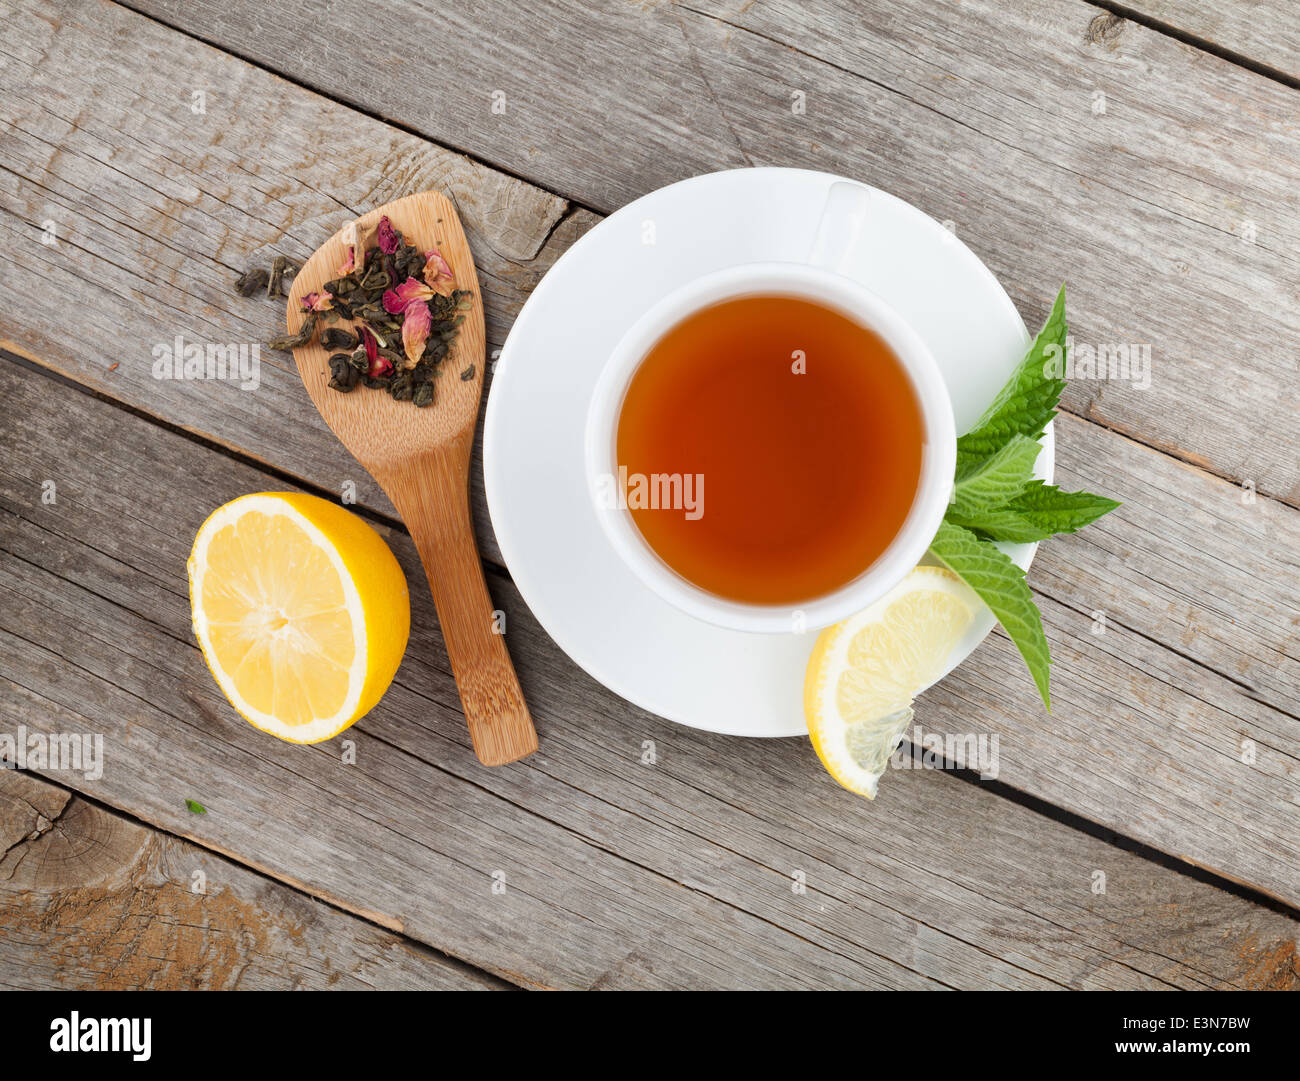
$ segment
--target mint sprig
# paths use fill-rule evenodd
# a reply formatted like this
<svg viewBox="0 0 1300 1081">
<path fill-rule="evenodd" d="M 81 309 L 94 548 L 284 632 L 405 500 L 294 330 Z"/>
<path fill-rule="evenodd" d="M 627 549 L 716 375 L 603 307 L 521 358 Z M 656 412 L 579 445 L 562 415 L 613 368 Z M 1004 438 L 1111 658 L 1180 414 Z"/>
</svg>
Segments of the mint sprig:
<svg viewBox="0 0 1300 1081">
<path fill-rule="evenodd" d="M 1116 501 L 1086 492 L 1068 492 L 1034 479 L 1021 493 L 1002 505 L 964 514 L 951 507 L 945 518 L 947 522 L 962 526 L 994 541 L 1019 542 L 1036 542 L 1057 534 L 1072 533 L 1119 506 Z"/>
<path fill-rule="evenodd" d="M 1064 284 L 1043 328 L 1012 375 L 972 430 L 958 439 L 953 498 L 929 552 L 964 580 L 990 609 L 1019 649 L 1045 705 L 1050 710 L 1049 678 L 1051 658 L 1040 615 L 1023 571 L 992 542 L 1033 542 L 1081 528 L 1121 505 L 1113 500 L 1085 492 L 1066 492 L 1032 477 L 1042 436 L 1055 411 L 1067 382 L 1054 373 L 1065 368 L 1050 365 L 1055 357 L 1063 361 L 1067 328 Z"/>
</svg>

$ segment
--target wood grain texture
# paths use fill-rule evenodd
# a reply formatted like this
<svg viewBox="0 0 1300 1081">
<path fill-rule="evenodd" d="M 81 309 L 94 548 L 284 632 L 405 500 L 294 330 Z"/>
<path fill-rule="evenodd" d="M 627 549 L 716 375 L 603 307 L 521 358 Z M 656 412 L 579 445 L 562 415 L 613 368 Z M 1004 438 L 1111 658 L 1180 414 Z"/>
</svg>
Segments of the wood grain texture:
<svg viewBox="0 0 1300 1081">
<path fill-rule="evenodd" d="M 1251 0 L 1245 3 L 1225 3 L 1214 0 L 1128 0 L 1116 9 L 1135 13 L 1168 28 L 1265 67 L 1293 80 L 1300 80 L 1300 24 L 1293 4 L 1286 0 Z"/>
<path fill-rule="evenodd" d="M 268 478 L 73 397 L 29 439 L 4 433 L 15 454 L 6 492 L 3 662 L 5 703 L 48 724 L 109 730 L 130 764 L 109 779 L 111 802 L 168 828 L 188 829 L 171 789 L 236 793 L 227 819 L 202 822 L 209 842 L 314 893 L 495 967 L 516 982 L 569 986 L 1009 986 L 1286 985 L 1294 982 L 1294 925 L 939 774 L 891 774 L 887 811 L 848 803 L 791 744 L 751 745 L 676 729 L 619 703 L 559 657 L 504 582 L 495 583 L 526 686 L 545 696 L 546 754 L 485 782 L 470 757 L 427 604 L 399 687 L 362 726 L 364 773 L 269 747 L 231 715 L 195 661 L 174 563 L 207 508 Z M 1048 3 L 897 9 L 893 27 L 868 11 L 824 25 L 786 7 L 614 8 L 594 14 L 578 74 L 562 50 L 553 73 L 530 70 L 497 126 L 520 174 L 569 176 L 568 195 L 605 176 L 604 209 L 677 175 L 744 160 L 838 168 L 897 191 L 956 227 L 1008 285 L 1030 323 L 1042 315 L 1067 252 L 1076 334 L 1084 341 L 1151 340 L 1158 350 L 1151 392 L 1105 383 L 1073 388 L 1070 408 L 1294 502 L 1294 365 L 1274 345 L 1294 335 L 1294 99 L 1240 71 L 1124 23 L 1090 35 L 1095 8 Z M 498 341 L 532 282 L 596 217 L 556 198 L 340 107 L 113 7 L 24 3 L 24 33 L 0 41 L 0 220 L 6 235 L 0 338 L 76 379 L 333 492 L 356 481 L 363 505 L 391 509 L 308 414 L 291 372 L 267 355 L 261 390 L 152 380 L 149 349 L 183 331 L 194 340 L 259 340 L 275 327 L 275 308 L 228 295 L 228 281 L 256 249 L 302 255 L 356 211 L 426 185 L 455 189 L 483 270 L 490 341 Z M 1063 476 L 1127 500 L 1105 529 L 1045 547 L 1033 573 L 1068 684 L 1065 712 L 1043 718 L 1004 639 L 995 638 L 927 703 L 921 719 L 937 732 L 971 723 L 1003 735 L 1002 778 L 1116 829 L 1294 900 L 1296 516 L 1088 422 L 1061 421 Z M 429 134 L 460 106 L 414 96 L 395 109 L 351 98 Z M 489 5 L 473 9 L 506 28 L 573 18 L 560 4 L 499 17 Z M 74 501 L 66 520 L 32 502 L 48 473 Z M 472 55 L 480 90 L 505 70 L 498 58 Z M 272 26 L 227 47 L 278 48 Z M 527 139 L 513 128 L 521 99 L 534 111 Z M 810 107 L 796 122 L 789 93 L 803 87 Z M 807 895 L 789 891 L 793 865 L 809 876 Z M 489 867 L 506 874 L 507 893 L 488 893 Z M 1107 322 L 1099 312 L 1138 312 L 1144 322 Z M 239 21 L 249 9 L 236 5 L 204 17 Z M 1108 634 L 1091 636 L 1094 610 L 1108 614 Z M 1097 869 L 1108 873 L 1107 895 L 1087 889 Z M 645 739 L 659 748 L 655 767 L 640 764 Z M 1107 112 L 1091 115 L 1094 90 L 1106 93 Z M 395 540 L 410 575 L 414 552 Z M 100 446 L 123 448 L 107 467 Z"/>
<path fill-rule="evenodd" d="M 275 743 L 240 720 L 219 695 L 190 639 L 183 567 L 192 534 L 213 501 L 267 486 L 266 476 L 103 402 L 10 366 L 0 369 L 0 391 L 29 423 L 0 433 L 14 449 L 0 483 L 0 711 L 37 731 L 102 731 L 107 755 L 101 780 L 63 773 L 58 780 L 351 911 L 523 985 L 578 987 L 1182 987 L 1294 985 L 1295 921 L 1159 866 L 937 770 L 891 771 L 874 805 L 852 797 L 827 779 L 804 741 L 740 741 L 679 728 L 626 706 L 559 656 L 505 580 L 493 583 L 524 687 L 537 706 L 544 747 L 522 763 L 486 772 L 471 754 L 427 597 L 414 593 L 411 645 L 397 681 L 380 706 L 344 736 L 354 741 L 355 763 L 341 739 L 309 748 Z M 58 459 L 57 502 L 43 505 L 37 472 Z M 419 572 L 408 537 L 387 533 L 409 577 Z M 203 801 L 209 814 L 187 815 L 183 796 Z"/>
<path fill-rule="evenodd" d="M 201 848 L 116 815 L 28 772 L 0 770 L 0 988 L 29 990 L 59 988 L 114 989 L 492 989 L 502 985 L 386 931 L 338 911 Z"/>
<path fill-rule="evenodd" d="M 1148 344 L 1152 354 L 1151 382 L 1076 380 L 1065 394 L 1066 408 L 1266 493 L 1300 506 L 1300 458 L 1276 449 L 1300 446 L 1300 360 L 1276 344 L 1300 337 L 1300 309 L 1294 284 L 1300 259 L 1300 92 L 1129 21 L 1094 25 L 1103 10 L 1074 0 L 902 0 L 888 4 L 778 0 L 693 0 L 689 3 L 562 2 L 530 5 L 470 0 L 454 16 L 410 3 L 375 11 L 286 0 L 270 21 L 254 0 L 233 0 L 217 9 L 169 0 L 140 0 L 139 8 L 217 44 L 605 212 L 660 186 L 703 171 L 752 164 L 796 165 L 842 173 L 897 194 L 953 227 L 1004 283 L 1029 325 L 1041 323 L 1063 278 L 1069 284 L 1071 323 L 1079 344 Z M 369 33 L 395 41 L 395 63 L 420 67 L 427 40 L 440 40 L 440 79 L 413 87 L 379 70 L 359 73 L 337 56 L 337 44 Z"/>
<path fill-rule="evenodd" d="M 1063 417 L 1060 454 L 1069 465 L 1064 481 L 1125 498 L 1125 508 L 1082 536 L 1045 545 L 1032 579 L 1057 604 L 1048 606 L 1060 656 L 1084 663 L 1071 712 L 1045 717 L 1036 706 L 1018 660 L 996 642 L 971 661 L 961 676 L 981 689 L 966 705 L 1004 729 L 1022 751 L 1013 783 L 1034 794 L 1284 896 L 1295 897 L 1294 864 L 1280 866 L 1266 834 L 1294 837 L 1296 677 L 1296 515 L 1268 498 L 1246 506 L 1241 491 L 1092 424 Z M 223 236 L 227 219 L 244 220 L 228 203 L 201 199 L 182 214 L 197 224 L 180 251 L 161 251 L 102 207 L 125 204 L 156 220 L 178 211 L 175 197 L 158 193 L 172 174 L 211 186 L 229 173 L 255 180 L 230 192 L 236 206 L 252 207 L 258 190 L 271 182 L 270 163 L 309 158 L 293 124 L 261 127 L 260 112 L 210 130 L 188 113 L 188 101 L 153 111 L 128 108 L 140 85 L 186 86 L 184 71 L 271 101 L 300 124 L 320 113 L 336 133 L 361 132 L 413 159 L 442 161 L 464 207 L 500 201 L 488 221 L 517 224 L 470 235 L 481 263 L 491 329 L 496 295 L 506 315 L 542 267 L 595 220 L 583 210 L 563 219 L 532 262 L 496 262 L 497 249 L 528 250 L 520 238 L 529 212 L 560 212 L 561 202 L 327 103 L 108 5 L 76 11 L 44 43 L 52 62 L 82 52 L 99 58 L 94 96 L 48 86 L 43 66 L 28 58 L 41 98 L 15 97 L 24 111 L 14 129 L 0 136 L 16 158 L 75 201 L 109 256 L 90 263 L 101 274 L 119 263 L 149 274 L 130 295 L 106 291 L 82 278 L 89 254 L 36 243 L 43 188 L 23 212 L 30 224 L 16 242 L 26 262 L 0 260 L 21 301 L 0 318 L 24 314 L 29 352 L 47 348 L 59 369 L 182 427 L 197 429 L 333 493 L 354 480 L 362 505 L 386 508 L 310 415 L 296 385 L 268 361 L 255 393 L 204 382 L 158 383 L 148 373 L 144 343 L 169 333 L 161 321 L 199 311 L 217 327 L 249 327 L 246 301 L 229 295 L 199 238 Z M 1104 611 L 1145 666 L 1139 674 L 1092 638 L 1093 611 Z M 317 229 L 335 228 L 344 210 L 297 182 L 290 193 Z M 65 309 L 52 284 L 75 289 L 91 319 L 54 341 L 48 333 Z M 1180 678 L 1184 665 L 1213 704 L 1189 702 L 1178 688 L 1148 692 L 1150 682 Z M 1259 410 L 1251 400 L 1197 391 L 1187 408 Z M 477 474 L 473 490 L 480 538 L 489 557 L 495 558 Z M 1086 682 L 1087 665 L 1100 655 L 1118 683 Z M 885 94 L 872 122 L 884 123 L 907 104 Z M 1141 751 L 1117 769 L 1097 768 L 1130 744 Z M 1256 743 L 1256 766 L 1241 774 L 1242 740 Z M 108 334 L 117 351 L 101 355 L 88 346 L 92 324 L 96 342 Z M 365 181 L 336 165 L 349 198 Z M 326 176 L 303 165 L 291 175 L 326 185 Z M 77 120 L 46 131 L 51 108 Z M 174 165 L 168 139 L 187 149 L 186 166 Z M 147 300 L 151 290 L 178 307 L 161 312 Z M 129 357 L 115 373 L 98 367 L 111 356 Z M 45 267 L 55 278 L 31 282 L 32 266 Z M 1245 849 L 1236 844 L 1237 823 L 1248 820 Z M 359 171 L 392 167 L 367 156 Z M 28 182 L 3 174 L 26 199 Z M 117 147 L 122 126 L 133 135 L 125 150 Z M 728 49 L 754 37 L 736 30 Z M 913 71 L 892 48 L 898 73 Z M 1064 747 L 1083 756 L 1078 764 L 1060 754 Z M 129 30 L 134 50 L 115 44 Z M 840 118 L 862 117 L 845 102 Z M 177 295 L 177 280 L 200 294 Z M 52 138 L 72 149 L 51 154 Z M 1197 767 L 1173 768 L 1181 756 Z M 1063 663 L 1056 680 L 1073 678 Z M 1050 204 L 1046 193 L 1020 189 Z M 1207 813 L 1222 821 L 1207 831 Z M 1162 821 L 1166 800 L 1176 813 Z M 1240 432 L 1256 427 L 1238 417 Z"/>
<path fill-rule="evenodd" d="M 463 709 L 477 755 L 485 765 L 503 765 L 537 751 L 537 738 L 502 634 L 497 632 L 469 511 L 469 469 L 484 377 L 486 346 L 482 298 L 473 256 L 454 205 L 443 193 L 423 191 L 376 208 L 342 228 L 316 250 L 294 278 L 287 302 L 287 328 L 296 335 L 307 316 L 302 303 L 336 277 L 349 249 L 364 245 L 364 237 L 386 217 L 416 248 L 440 252 L 451 267 L 457 289 L 468 293 L 459 331 L 434 380 L 435 405 L 422 409 L 361 385 L 346 395 L 329 387 L 328 352 L 317 339 L 294 350 L 295 364 L 313 403 L 329 427 L 393 502 L 419 550 L 436 606 Z"/>
</svg>

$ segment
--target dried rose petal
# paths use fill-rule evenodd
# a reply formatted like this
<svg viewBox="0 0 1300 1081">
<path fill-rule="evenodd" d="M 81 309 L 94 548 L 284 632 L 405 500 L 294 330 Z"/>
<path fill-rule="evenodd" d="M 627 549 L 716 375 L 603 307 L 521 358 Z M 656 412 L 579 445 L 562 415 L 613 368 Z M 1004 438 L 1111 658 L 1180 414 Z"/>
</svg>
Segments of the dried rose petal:
<svg viewBox="0 0 1300 1081">
<path fill-rule="evenodd" d="M 309 293 L 301 299 L 301 304 L 305 310 L 318 312 L 330 310 L 332 306 L 333 296 L 327 291 Z"/>
<path fill-rule="evenodd" d="M 370 377 L 375 378 L 390 374 L 393 370 L 393 364 L 388 358 L 380 356 L 378 342 L 374 334 L 365 325 L 357 327 L 365 350 L 369 367 L 367 373 Z"/>
<path fill-rule="evenodd" d="M 423 273 L 424 278 L 429 287 L 436 293 L 443 296 L 449 296 L 454 286 L 454 274 L 449 264 L 436 248 L 425 253 L 426 261 Z"/>
<path fill-rule="evenodd" d="M 409 363 L 412 367 L 420 360 L 431 329 L 431 314 L 427 302 L 422 299 L 411 300 L 406 307 L 402 325 L 403 346 Z"/>
<path fill-rule="evenodd" d="M 402 314 L 412 302 L 428 300 L 433 294 L 433 290 L 423 285 L 416 278 L 408 277 L 405 282 L 392 289 L 387 290 L 383 296 L 383 305 L 386 311 L 393 315 Z"/>
<path fill-rule="evenodd" d="M 373 378 L 391 374 L 394 369 L 392 361 L 379 353 L 379 341 L 371 330 L 366 325 L 359 325 L 357 329 L 364 347 L 369 367 L 367 374 Z"/>
<path fill-rule="evenodd" d="M 373 333 L 366 326 L 362 325 L 357 328 L 370 365 L 373 368 L 378 357 L 378 343 Z"/>
<path fill-rule="evenodd" d="M 399 238 L 387 215 L 381 217 L 378 224 L 377 235 L 378 245 L 384 254 L 395 254 L 400 246 Z"/>
<path fill-rule="evenodd" d="M 339 265 L 336 272 L 336 277 L 341 277 L 351 273 L 354 268 L 355 262 L 355 247 L 352 245 L 348 245 L 346 258 Z"/>
</svg>

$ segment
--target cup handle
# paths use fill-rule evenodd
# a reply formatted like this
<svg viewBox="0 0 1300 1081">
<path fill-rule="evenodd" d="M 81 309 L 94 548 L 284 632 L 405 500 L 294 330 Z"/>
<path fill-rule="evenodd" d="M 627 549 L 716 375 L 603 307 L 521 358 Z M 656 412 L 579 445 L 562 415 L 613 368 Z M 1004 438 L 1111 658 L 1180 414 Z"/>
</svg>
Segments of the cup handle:
<svg viewBox="0 0 1300 1081">
<path fill-rule="evenodd" d="M 872 189 L 860 184 L 846 181 L 835 181 L 829 189 L 816 234 L 806 262 L 811 265 L 855 278 L 854 267 L 868 255 L 861 243 L 870 207 Z"/>
</svg>

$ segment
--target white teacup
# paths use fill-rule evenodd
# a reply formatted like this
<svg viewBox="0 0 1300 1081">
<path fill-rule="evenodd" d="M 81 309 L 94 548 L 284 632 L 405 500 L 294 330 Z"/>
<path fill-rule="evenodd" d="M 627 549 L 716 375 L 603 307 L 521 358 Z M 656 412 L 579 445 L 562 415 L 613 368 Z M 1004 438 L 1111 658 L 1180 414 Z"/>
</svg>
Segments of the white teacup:
<svg viewBox="0 0 1300 1081">
<path fill-rule="evenodd" d="M 951 496 L 955 463 L 955 431 L 951 404 L 943 377 L 926 344 L 900 315 L 881 298 L 837 270 L 852 258 L 868 207 L 868 189 L 844 182 L 834 185 L 807 263 L 751 263 L 726 268 L 685 283 L 650 308 L 622 337 L 601 372 L 589 406 L 585 436 L 586 471 L 596 513 L 615 551 L 650 590 L 686 613 L 713 624 L 741 631 L 783 633 L 831 625 L 871 605 L 902 579 L 922 558 L 937 530 Z M 838 312 L 879 336 L 895 355 L 911 383 L 921 412 L 923 432 L 920 479 L 910 511 L 892 542 L 874 562 L 841 588 L 796 604 L 751 604 L 720 597 L 692 583 L 667 565 L 643 538 L 628 509 L 608 503 L 609 478 L 619 476 L 615 439 L 623 402 L 633 374 L 658 340 L 692 313 L 723 301 L 750 295 L 783 295 L 805 299 Z"/>
</svg>

